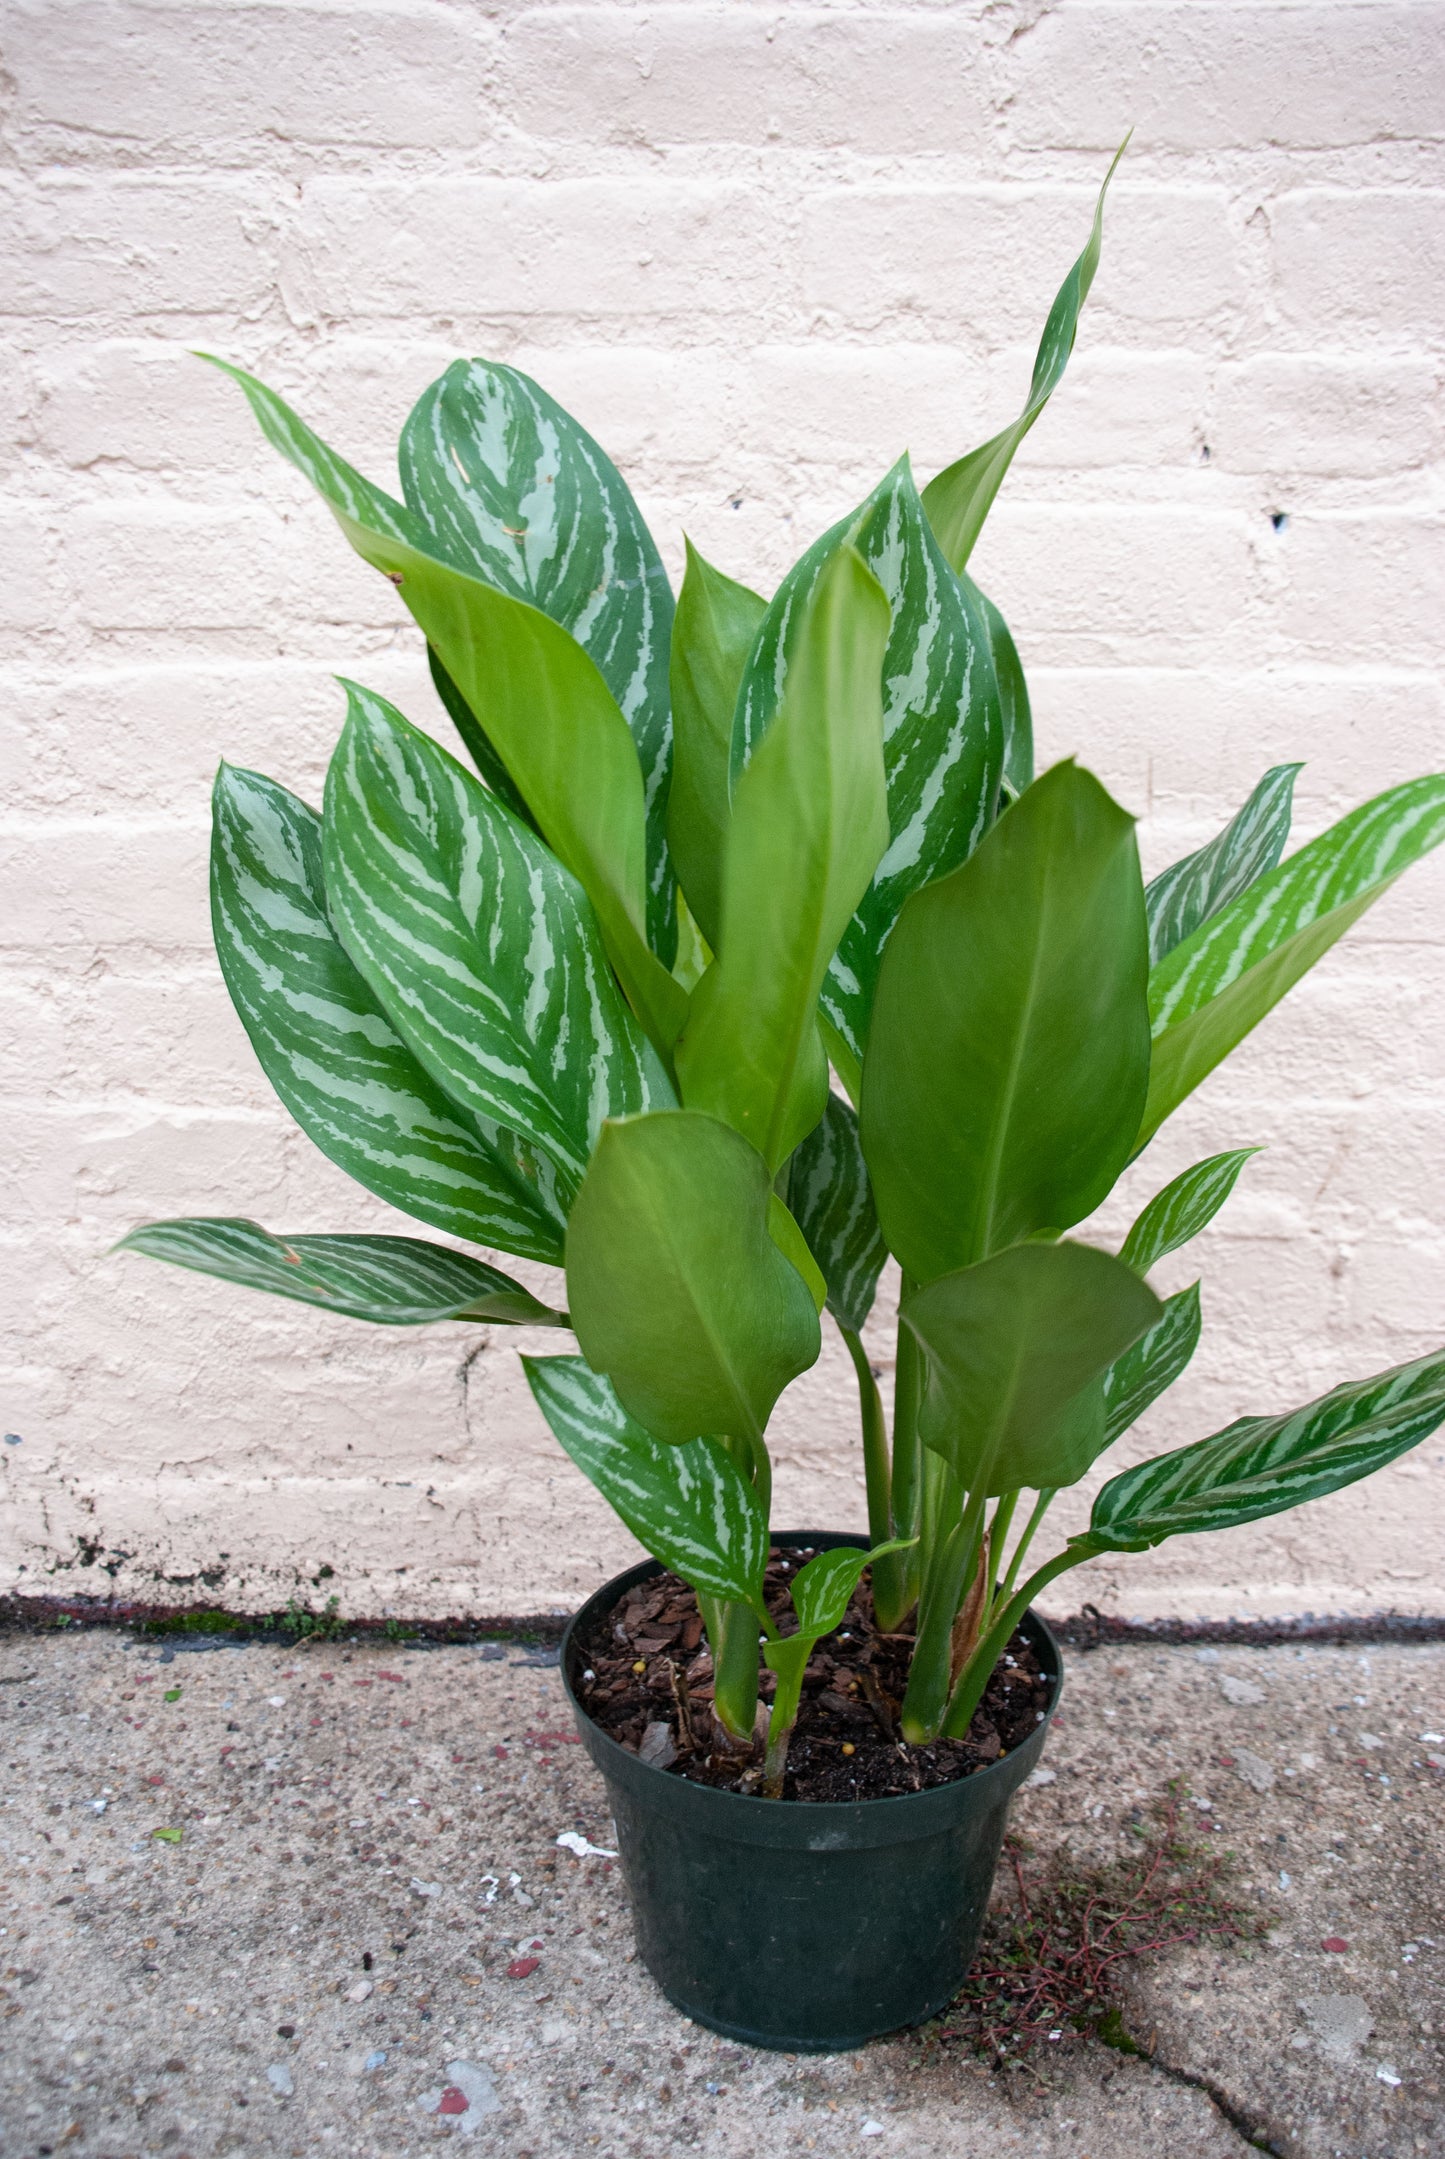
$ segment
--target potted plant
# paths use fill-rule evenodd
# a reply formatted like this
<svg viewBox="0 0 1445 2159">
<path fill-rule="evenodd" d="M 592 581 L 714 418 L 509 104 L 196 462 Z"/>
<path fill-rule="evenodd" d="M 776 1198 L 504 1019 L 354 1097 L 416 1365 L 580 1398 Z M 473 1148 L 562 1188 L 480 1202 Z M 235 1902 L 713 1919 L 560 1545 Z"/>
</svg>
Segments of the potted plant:
<svg viewBox="0 0 1445 2159">
<path fill-rule="evenodd" d="M 564 1668 L 584 1737 L 610 1788 L 644 1956 L 676 2003 L 716 2029 L 790 2048 L 849 2044 L 942 2007 L 971 1958 L 1011 1794 L 1037 1758 L 1060 1681 L 1058 1653 L 1031 1600 L 1081 1560 L 1250 1521 L 1342 1487 L 1403 1453 L 1445 1418 L 1445 1352 L 1341 1387 L 1288 1415 L 1256 1415 L 1113 1477 L 1084 1531 L 1032 1565 L 1046 1510 L 1182 1371 L 1200 1335 L 1198 1285 L 1161 1301 L 1147 1275 L 1215 1216 L 1252 1149 L 1212 1156 L 1166 1185 L 1114 1253 L 1072 1236 L 1171 1113 L 1400 872 L 1445 837 L 1445 776 L 1393 787 L 1284 860 L 1295 765 L 1270 771 L 1214 841 L 1144 886 L 1131 816 L 1073 761 L 1034 776 L 1027 693 L 1008 628 L 968 575 L 969 553 L 1015 449 L 1062 375 L 1099 254 L 1102 193 L 1088 244 L 1053 303 L 1020 419 L 917 490 L 906 457 L 762 599 L 689 551 L 678 603 L 625 483 L 596 443 L 532 381 L 506 366 L 460 360 L 424 393 L 401 432 L 401 500 L 364 480 L 261 383 L 231 367 L 270 442 L 312 480 L 356 551 L 392 581 L 420 628 L 466 762 L 354 683 L 319 815 L 270 779 L 222 765 L 215 787 L 211 897 L 224 979 L 268 1076 L 305 1132 L 365 1187 L 458 1243 L 565 1268 L 565 1310 L 463 1248 L 389 1236 L 275 1236 L 239 1218 L 151 1223 L 128 1248 L 383 1325 L 472 1319 L 572 1329 L 581 1353 L 527 1358 L 529 1383 L 556 1438 L 654 1557 L 593 1597 L 569 1632 Z M 783 1389 L 817 1359 L 825 1304 L 857 1367 L 868 1536 L 770 1535 L 769 1417 Z M 888 1253 L 903 1272 L 891 1432 L 860 1337 Z"/>
</svg>

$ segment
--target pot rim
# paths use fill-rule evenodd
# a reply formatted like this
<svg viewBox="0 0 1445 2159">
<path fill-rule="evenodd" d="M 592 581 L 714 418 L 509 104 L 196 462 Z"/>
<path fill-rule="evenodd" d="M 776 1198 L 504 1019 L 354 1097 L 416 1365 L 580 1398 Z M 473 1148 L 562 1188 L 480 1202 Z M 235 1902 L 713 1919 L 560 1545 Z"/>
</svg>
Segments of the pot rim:
<svg viewBox="0 0 1445 2159">
<path fill-rule="evenodd" d="M 751 1810 L 753 1821 L 766 1812 L 776 1821 L 781 1807 L 800 1824 L 805 1820 L 825 1831 L 829 1824 L 860 1823 L 865 1816 L 875 1829 L 883 1828 L 885 1810 L 918 1809 L 941 1804 L 968 1787 L 984 1801 L 991 1784 L 1012 1786 L 1008 1770 L 1026 1748 L 1040 1750 L 1061 1699 L 1064 1673 L 1061 1647 L 1044 1617 L 1030 1606 L 1018 1624 L 1034 1635 L 1053 1686 L 1043 1717 L 1026 1738 L 995 1761 L 960 1778 L 916 1792 L 845 1801 L 777 1801 L 716 1786 L 693 1784 L 641 1759 L 605 1732 L 583 1707 L 573 1683 L 573 1665 L 581 1659 L 575 1640 L 579 1625 L 605 1598 L 610 1609 L 630 1587 L 669 1570 L 651 1556 L 601 1585 L 570 1617 L 559 1648 L 559 1664 L 564 1687 L 576 1720 L 586 1729 L 588 1750 L 603 1773 L 615 1763 L 618 1774 L 656 1780 L 652 1787 L 661 1798 L 664 1784 L 671 1793 L 683 1791 Z M 805 1546 L 822 1550 L 848 1545 L 867 1550 L 870 1540 L 857 1532 L 782 1530 L 769 1532 L 769 1547 Z"/>
</svg>

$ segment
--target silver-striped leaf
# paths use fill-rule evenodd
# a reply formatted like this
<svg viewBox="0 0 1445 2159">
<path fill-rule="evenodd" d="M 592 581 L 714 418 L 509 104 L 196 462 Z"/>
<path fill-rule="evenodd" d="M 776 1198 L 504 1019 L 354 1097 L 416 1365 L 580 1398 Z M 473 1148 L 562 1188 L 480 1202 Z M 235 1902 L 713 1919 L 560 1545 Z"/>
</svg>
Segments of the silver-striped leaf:
<svg viewBox="0 0 1445 2159">
<path fill-rule="evenodd" d="M 768 1546 L 767 1522 L 758 1496 L 717 1440 L 701 1436 L 681 1445 L 660 1444 L 624 1410 L 610 1382 L 577 1357 L 522 1358 L 531 1389 L 556 1440 L 652 1556 L 704 1595 L 757 1605 Z"/>
<path fill-rule="evenodd" d="M 787 1201 L 826 1283 L 826 1303 L 839 1325 L 859 1333 L 871 1311 L 886 1253 L 859 1139 L 856 1114 L 848 1104 L 830 1092 L 822 1118 L 791 1157 Z"/>
<path fill-rule="evenodd" d="M 1445 775 L 1435 774 L 1396 786 L 1360 807 L 1257 881 L 1150 970 L 1149 1000 L 1153 1041 L 1148 1095 L 1135 1151 L 1191 1092 L 1404 870 L 1445 840 Z"/>
<path fill-rule="evenodd" d="M 668 675 L 673 599 L 664 566 L 626 482 L 598 443 L 533 380 L 509 366 L 473 359 L 456 361 L 423 393 L 404 425 L 398 452 L 403 494 L 433 553 L 540 609 L 562 625 L 591 656 L 631 729 L 642 767 L 647 831 L 648 926 L 651 946 L 670 966 L 677 934 L 666 835 L 671 727 Z"/>
<path fill-rule="evenodd" d="M 1107 1483 L 1095 1500 L 1088 1533 L 1075 1541 L 1098 1551 L 1142 1551 L 1176 1534 L 1233 1528 L 1337 1491 L 1375 1472 L 1430 1436 L 1445 1420 L 1445 1350 L 1362 1380 L 1345 1383 L 1300 1409 L 1279 1416 L 1242 1418 L 1216 1435 L 1136 1466 Z"/>
<path fill-rule="evenodd" d="M 1236 816 L 1203 848 L 1171 865 L 1146 887 L 1145 898 L 1149 923 L 1151 964 L 1156 963 L 1280 862 L 1289 836 L 1295 779 L 1303 764 L 1297 763 L 1276 766 L 1266 773 Z"/>
<path fill-rule="evenodd" d="M 1017 645 L 998 607 L 963 572 L 959 579 L 966 593 L 976 597 L 989 635 L 991 656 L 998 687 L 1003 735 L 1002 784 L 1014 800 L 1031 784 L 1035 775 L 1031 703 Z"/>
<path fill-rule="evenodd" d="M 411 1238 L 381 1235 L 304 1235 L 280 1238 L 243 1218 L 193 1218 L 145 1224 L 130 1233 L 115 1249 L 135 1251 L 178 1266 L 360 1320 L 387 1325 L 412 1325 L 456 1319 L 520 1325 L 567 1326 L 566 1316 L 545 1305 L 512 1278 L 468 1255 Z"/>
<path fill-rule="evenodd" d="M 566 1197 L 574 1195 L 603 1120 L 672 1103 L 664 1070 L 617 989 L 586 894 L 548 849 L 481 784 L 383 699 L 348 682 L 348 716 L 327 776 L 323 839 L 328 908 L 348 951 L 415 1057 L 454 1101 L 474 1114 L 505 1121 L 553 1160 Z"/>
<path fill-rule="evenodd" d="M 211 895 L 214 938 L 225 983 L 263 1068 L 285 1107 L 324 1154 L 376 1196 L 445 1232 L 552 1264 L 561 1261 L 565 1221 L 552 1164 L 494 1121 L 476 1119 L 454 1104 L 411 1055 L 339 941 L 325 903 L 320 819 L 305 804 L 265 776 L 222 764 L 214 787 Z"/>
<path fill-rule="evenodd" d="M 1103 1382 L 1106 1443 L 1113 1444 L 1183 1372 L 1196 1350 L 1202 1329 L 1198 1282 L 1164 1301 L 1162 1316 L 1107 1369 Z"/>
<path fill-rule="evenodd" d="M 1261 1150 L 1248 1148 L 1218 1154 L 1191 1166 L 1153 1197 L 1132 1226 L 1119 1255 L 1122 1261 L 1143 1275 L 1160 1259 L 1189 1241 L 1207 1226 L 1229 1197 L 1245 1162 Z"/>
</svg>

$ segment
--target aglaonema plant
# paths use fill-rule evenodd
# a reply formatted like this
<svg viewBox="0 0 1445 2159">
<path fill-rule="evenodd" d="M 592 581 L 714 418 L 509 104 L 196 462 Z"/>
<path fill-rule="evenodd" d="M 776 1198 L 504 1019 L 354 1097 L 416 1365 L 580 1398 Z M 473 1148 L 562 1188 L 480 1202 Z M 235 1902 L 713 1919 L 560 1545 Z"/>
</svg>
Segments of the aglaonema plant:
<svg viewBox="0 0 1445 2159">
<path fill-rule="evenodd" d="M 676 608 L 656 547 L 613 463 L 536 384 L 506 365 L 460 360 L 423 394 L 401 433 L 399 500 L 360 476 L 260 382 L 230 367 L 270 442 L 312 481 L 355 550 L 392 582 L 418 626 L 466 762 L 355 683 L 318 814 L 269 778 L 223 765 L 215 785 L 212 890 L 216 947 L 231 996 L 280 1099 L 320 1148 L 372 1192 L 457 1242 L 565 1268 L 565 1310 L 457 1246 L 391 1236 L 274 1236 L 239 1218 L 152 1223 L 124 1240 L 131 1249 L 382 1325 L 462 1320 L 572 1329 L 581 1354 L 527 1357 L 528 1381 L 557 1441 L 651 1553 L 696 1589 L 714 1657 L 716 1721 L 740 1747 L 754 1739 L 761 1659 L 776 1677 L 764 1786 L 776 1795 L 811 1646 L 838 1624 L 866 1565 L 878 1627 L 915 1641 L 900 1726 L 909 1742 L 965 1733 L 990 1671 L 1031 1599 L 1081 1561 L 1246 1523 L 1348 1485 L 1415 1445 L 1445 1418 L 1445 1351 L 1347 1385 L 1287 1415 L 1250 1417 L 1107 1481 L 1084 1532 L 1026 1571 L 1045 1511 L 1180 1376 L 1200 1337 L 1199 1285 L 1160 1299 L 1149 1271 L 1215 1217 L 1252 1148 L 1200 1161 L 1153 1198 L 1116 1254 L 1073 1237 L 1168 1117 L 1390 884 L 1445 836 L 1445 776 L 1392 787 L 1286 858 L 1295 765 L 1270 770 L 1216 840 L 1144 885 L 1131 816 L 1073 761 L 1034 776 L 1028 695 L 1007 626 L 968 574 L 970 551 L 1015 450 L 1062 377 L 1099 255 L 1103 192 L 1088 244 L 1053 303 L 1020 419 L 918 490 L 905 457 L 795 564 L 770 602 L 689 552 Z M 772 1478 L 766 1430 L 780 1394 L 818 1358 L 825 1305 L 857 1368 L 870 1550 L 827 1551 L 798 1572 L 785 1628 L 763 1600 Z M 902 1269 L 891 1429 L 861 1339 L 887 1255 Z"/>
</svg>

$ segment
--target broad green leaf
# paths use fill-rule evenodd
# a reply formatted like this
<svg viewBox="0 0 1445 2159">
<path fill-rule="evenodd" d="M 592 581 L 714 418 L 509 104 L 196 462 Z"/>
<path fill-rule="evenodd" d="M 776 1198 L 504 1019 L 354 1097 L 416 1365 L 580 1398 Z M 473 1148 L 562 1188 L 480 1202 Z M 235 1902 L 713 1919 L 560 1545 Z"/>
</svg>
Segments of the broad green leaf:
<svg viewBox="0 0 1445 2159">
<path fill-rule="evenodd" d="M 965 592 L 974 594 L 982 610 L 989 637 L 991 655 L 998 688 L 1003 734 L 1003 783 L 1016 799 L 1034 780 L 1034 756 L 1031 704 L 1020 657 L 1010 630 L 996 605 L 974 585 L 966 573 L 959 573 Z"/>
<path fill-rule="evenodd" d="M 1063 374 L 1075 340 L 1079 316 L 1094 279 L 1100 255 L 1105 194 L 1129 140 L 1126 135 L 1099 190 L 1089 241 L 1059 290 L 1049 314 L 1036 357 L 1028 398 L 1018 420 L 936 476 L 923 491 L 923 504 L 948 561 L 962 572 L 1016 450 L 1043 410 Z"/>
<path fill-rule="evenodd" d="M 767 609 L 764 600 L 711 566 L 688 542 L 685 574 L 673 624 L 670 678 L 674 728 L 673 771 L 667 811 L 668 835 L 677 875 L 698 926 L 712 945 L 717 944 L 722 904 L 722 867 L 731 815 L 730 763 L 733 716 L 745 664 Z"/>
<path fill-rule="evenodd" d="M 406 1237 L 379 1235 L 274 1236 L 253 1222 L 238 1218 L 194 1218 L 145 1224 L 130 1233 L 115 1249 L 135 1251 L 195 1271 L 355 1318 L 381 1324 L 405 1326 L 458 1318 L 522 1325 L 566 1326 L 566 1316 L 544 1305 L 515 1280 L 468 1255 Z"/>
<path fill-rule="evenodd" d="M 767 1524 L 759 1498 L 718 1442 L 703 1436 L 681 1444 L 661 1444 L 625 1412 L 611 1384 L 577 1357 L 522 1358 L 531 1389 L 555 1438 L 652 1556 L 704 1595 L 756 1605 L 760 1599 L 768 1545 Z"/>
<path fill-rule="evenodd" d="M 1145 896 L 1150 932 L 1150 958 L 1153 965 L 1279 863 L 1289 836 L 1295 777 L 1303 767 L 1296 763 L 1270 768 L 1233 820 L 1207 846 L 1171 865 L 1147 886 Z"/>
<path fill-rule="evenodd" d="M 1133 823 L 1090 774 L 1064 762 L 1044 775 L 994 824 L 968 862 L 907 900 L 883 958 L 863 1079 L 860 1131 L 884 1236 L 906 1272 L 924 1283 L 1043 1230 L 1066 1230 L 1106 1196 L 1128 1157 L 1149 1074 L 1146 929 Z"/>
<path fill-rule="evenodd" d="M 486 738 L 493 745 L 552 850 L 582 884 L 595 908 L 607 949 L 634 1009 L 658 1049 L 667 1056 L 686 1010 L 686 996 L 646 941 L 644 785 L 637 751 L 624 718 L 594 662 L 552 617 L 439 559 L 421 521 L 339 458 L 273 393 L 244 371 L 216 362 L 239 383 L 270 442 L 317 486 L 353 549 L 393 582 Z"/>
<path fill-rule="evenodd" d="M 985 606 L 975 587 L 955 579 L 934 540 L 905 457 L 852 515 L 823 535 L 788 573 L 769 607 L 748 661 L 735 713 L 733 747 L 735 778 L 767 734 L 783 697 L 809 600 L 826 565 L 845 541 L 855 548 L 881 585 L 891 613 L 882 670 L 883 732 L 890 841 L 830 963 L 819 1008 L 829 1052 L 855 1101 L 881 953 L 906 897 L 966 859 L 995 813 L 1003 754 L 1003 731 Z"/>
<path fill-rule="evenodd" d="M 1137 1421 L 1159 1396 L 1183 1373 L 1199 1342 L 1201 1320 L 1198 1282 L 1165 1300 L 1161 1318 L 1111 1365 L 1103 1380 L 1106 1443 L 1111 1444 Z"/>
<path fill-rule="evenodd" d="M 463 768 L 384 700 L 348 683 L 348 716 L 327 777 L 323 840 L 328 909 L 346 948 L 412 1053 L 453 1100 L 474 1114 L 504 1121 L 552 1158 L 568 1196 L 578 1187 L 603 1119 L 668 1104 L 672 1094 L 661 1065 L 616 988 L 586 894 L 546 847 Z"/>
<path fill-rule="evenodd" d="M 795 1217 L 774 1191 L 769 1198 L 768 1228 L 773 1242 L 794 1267 L 807 1285 L 816 1311 L 821 1312 L 827 1300 L 827 1283 Z"/>
<path fill-rule="evenodd" d="M 1119 1255 L 1123 1262 L 1143 1275 L 1164 1256 L 1188 1242 L 1206 1227 L 1229 1197 L 1245 1162 L 1261 1150 L 1246 1148 L 1216 1155 L 1191 1166 L 1155 1195 L 1132 1226 Z"/>
<path fill-rule="evenodd" d="M 1343 1384 L 1305 1407 L 1281 1416 L 1242 1418 L 1220 1433 L 1129 1469 L 1106 1484 L 1096 1499 L 1084 1543 L 1094 1550 L 1143 1550 L 1177 1534 L 1236 1527 L 1339 1490 L 1387 1465 L 1434 1432 L 1445 1419 L 1445 1351 L 1440 1351 L 1360 1381 Z"/>
<path fill-rule="evenodd" d="M 429 646 L 428 655 L 430 670 L 437 695 L 455 726 L 470 757 L 486 784 L 509 808 L 536 832 L 536 822 L 496 751 L 435 652 Z"/>
<path fill-rule="evenodd" d="M 448 1098 L 407 1049 L 338 939 L 325 905 L 320 818 L 287 791 L 260 775 L 222 765 L 214 787 L 211 892 L 215 943 L 226 985 L 263 1068 L 286 1108 L 322 1152 L 371 1192 L 444 1232 L 547 1262 L 561 1262 L 565 1217 L 552 1164 L 491 1119 L 474 1118 Z"/>
<path fill-rule="evenodd" d="M 817 1121 L 828 1097 L 827 1065 L 815 1024 L 819 991 L 833 952 L 889 841 L 879 681 L 889 615 L 883 595 L 859 557 L 844 544 L 824 569 L 804 605 L 779 712 L 736 787 L 724 871 L 722 924 L 715 958 L 696 990 L 676 1053 L 683 1102 L 734 1126 L 776 1171 Z"/>
<path fill-rule="evenodd" d="M 788 1194 L 790 1207 L 827 1284 L 827 1306 L 839 1324 L 859 1333 L 872 1307 L 879 1277 L 887 1256 L 858 1136 L 857 1117 L 848 1105 L 830 1092 L 822 1118 L 796 1151 L 789 1166 Z"/>
<path fill-rule="evenodd" d="M 769 1234 L 770 1181 L 764 1159 L 732 1129 L 709 1117 L 683 1109 L 605 1124 L 567 1227 L 567 1280 L 574 1330 L 590 1366 L 610 1377 L 624 1406 L 656 1439 L 677 1445 L 699 1434 L 759 1439 L 781 1389 L 816 1360 L 822 1339 L 812 1293 Z"/>
<path fill-rule="evenodd" d="M 1257 882 L 1167 955 L 1150 974 L 1149 995 L 1153 1040 L 1149 1092 L 1135 1148 L 1142 1148 L 1157 1128 L 1400 874 L 1445 839 L 1445 775 L 1430 775 L 1395 787 L 1358 808 Z"/>
<path fill-rule="evenodd" d="M 1163 1307 L 1137 1275 L 1109 1255 L 1078 1243 L 1020 1244 L 906 1294 L 900 1315 L 923 1349 L 929 1372 L 919 1424 L 924 1443 L 946 1459 L 963 1488 L 976 1494 L 1059 1487 L 1078 1481 L 1106 1442 L 1101 1379 L 1115 1359 L 1161 1318 Z"/>
<path fill-rule="evenodd" d="M 632 732 L 642 770 L 646 817 L 649 942 L 669 965 L 675 936 L 666 828 L 671 739 L 667 665 L 674 603 L 664 567 L 629 489 L 605 451 L 535 381 L 508 366 L 475 359 L 456 361 L 425 391 L 405 423 L 398 451 L 404 500 L 428 536 L 429 550 L 462 570 L 539 609 L 561 625 L 592 658 Z"/>
</svg>

